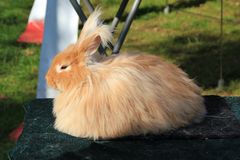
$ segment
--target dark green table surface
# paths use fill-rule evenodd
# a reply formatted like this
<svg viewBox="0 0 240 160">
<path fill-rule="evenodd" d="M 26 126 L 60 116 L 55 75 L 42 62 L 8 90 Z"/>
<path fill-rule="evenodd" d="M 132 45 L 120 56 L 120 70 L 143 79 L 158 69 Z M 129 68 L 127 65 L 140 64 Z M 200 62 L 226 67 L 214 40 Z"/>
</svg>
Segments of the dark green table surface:
<svg viewBox="0 0 240 160">
<path fill-rule="evenodd" d="M 208 114 L 204 121 L 202 123 L 173 131 L 162 135 L 156 136 L 150 135 L 146 136 L 126 137 L 109 141 L 94 141 L 86 139 L 72 137 L 72 136 L 56 131 L 53 127 L 54 118 L 52 114 L 52 99 L 47 99 L 35 100 L 25 106 L 26 113 L 24 123 L 24 130 L 19 140 L 13 149 L 9 153 L 9 159 L 16 160 L 26 160 L 37 159 L 46 160 L 44 159 L 59 160 L 67 159 L 74 160 L 78 160 L 82 159 L 87 160 L 93 160 L 97 159 L 106 160 L 110 159 L 115 160 L 129 159 L 144 160 L 173 160 L 171 159 L 182 160 L 189 159 L 194 160 L 207 159 L 211 160 L 215 159 L 220 160 L 240 160 L 240 97 L 229 97 L 207 96 L 205 98 L 205 102 L 207 106 Z"/>
</svg>

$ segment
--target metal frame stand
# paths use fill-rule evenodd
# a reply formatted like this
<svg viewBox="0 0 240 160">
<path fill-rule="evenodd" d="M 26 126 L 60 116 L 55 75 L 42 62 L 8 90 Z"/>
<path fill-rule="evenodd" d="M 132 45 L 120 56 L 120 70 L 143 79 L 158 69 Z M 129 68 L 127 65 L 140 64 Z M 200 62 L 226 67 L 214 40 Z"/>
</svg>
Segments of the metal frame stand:
<svg viewBox="0 0 240 160">
<path fill-rule="evenodd" d="M 138 9 L 141 2 L 141 0 L 135 0 L 132 6 L 131 10 L 128 15 L 125 22 L 123 27 L 117 40 L 115 44 L 109 44 L 110 48 L 111 50 L 112 48 L 112 54 L 118 54 L 125 39 L 137 10 Z M 122 1 L 118 10 L 113 20 L 111 25 L 112 29 L 112 31 L 114 31 L 118 24 L 127 5 L 129 1 L 130 0 L 122 0 Z M 77 0 L 70 0 L 71 3 L 78 15 L 80 19 L 83 24 L 86 22 L 87 18 Z M 83 0 L 84 3 L 87 7 L 90 13 L 94 11 L 94 7 L 93 6 L 89 0 Z M 105 53 L 106 49 L 106 48 L 102 46 L 100 46 L 98 52 L 102 55 L 107 54 Z"/>
</svg>

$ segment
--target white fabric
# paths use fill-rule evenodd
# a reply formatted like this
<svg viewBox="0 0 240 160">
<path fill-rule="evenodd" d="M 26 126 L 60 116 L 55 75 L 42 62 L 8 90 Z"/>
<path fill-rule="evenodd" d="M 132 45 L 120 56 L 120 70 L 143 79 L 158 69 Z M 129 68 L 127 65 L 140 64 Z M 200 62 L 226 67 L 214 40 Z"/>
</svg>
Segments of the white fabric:
<svg viewBox="0 0 240 160">
<path fill-rule="evenodd" d="M 66 48 L 69 44 L 77 42 L 78 29 L 78 25 L 79 19 L 77 14 L 71 4 L 69 0 L 47 0 L 47 8 L 45 22 L 44 37 L 41 50 L 40 61 L 39 74 L 37 90 L 37 98 L 53 98 L 58 94 L 54 89 L 48 88 L 45 79 L 45 75 L 50 65 L 52 60 L 56 54 Z"/>
<path fill-rule="evenodd" d="M 35 21 L 40 21 L 44 20 L 46 11 L 47 0 L 34 0 L 33 6 L 30 13 L 29 17 L 28 22 Z"/>
</svg>

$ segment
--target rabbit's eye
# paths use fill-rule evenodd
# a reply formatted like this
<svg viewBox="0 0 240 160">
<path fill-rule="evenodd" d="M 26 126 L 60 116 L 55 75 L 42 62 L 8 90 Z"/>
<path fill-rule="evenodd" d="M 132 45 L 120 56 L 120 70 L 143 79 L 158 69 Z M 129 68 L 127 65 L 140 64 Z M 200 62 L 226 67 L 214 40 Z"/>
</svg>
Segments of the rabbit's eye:
<svg viewBox="0 0 240 160">
<path fill-rule="evenodd" d="M 62 65 L 60 69 L 63 70 L 64 70 L 69 66 L 65 65 Z"/>
<path fill-rule="evenodd" d="M 56 67 L 56 71 L 57 73 L 66 72 L 71 70 L 71 65 L 57 65 Z"/>
</svg>

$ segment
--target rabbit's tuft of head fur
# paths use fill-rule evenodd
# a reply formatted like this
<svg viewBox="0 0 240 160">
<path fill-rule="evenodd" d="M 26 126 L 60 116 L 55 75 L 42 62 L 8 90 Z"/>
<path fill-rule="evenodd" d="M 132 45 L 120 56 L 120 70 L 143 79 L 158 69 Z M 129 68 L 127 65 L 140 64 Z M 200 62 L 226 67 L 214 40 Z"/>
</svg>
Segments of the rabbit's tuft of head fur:
<svg viewBox="0 0 240 160">
<path fill-rule="evenodd" d="M 112 39 L 112 30 L 110 26 L 108 25 L 104 25 L 102 20 L 100 19 L 101 13 L 101 11 L 98 7 L 89 17 L 84 26 L 80 35 L 80 37 L 78 43 L 80 43 L 86 39 L 86 38 L 90 37 L 95 34 L 96 35 L 100 36 L 101 40 L 103 46 L 107 46 L 109 41 L 110 43 Z"/>
</svg>

